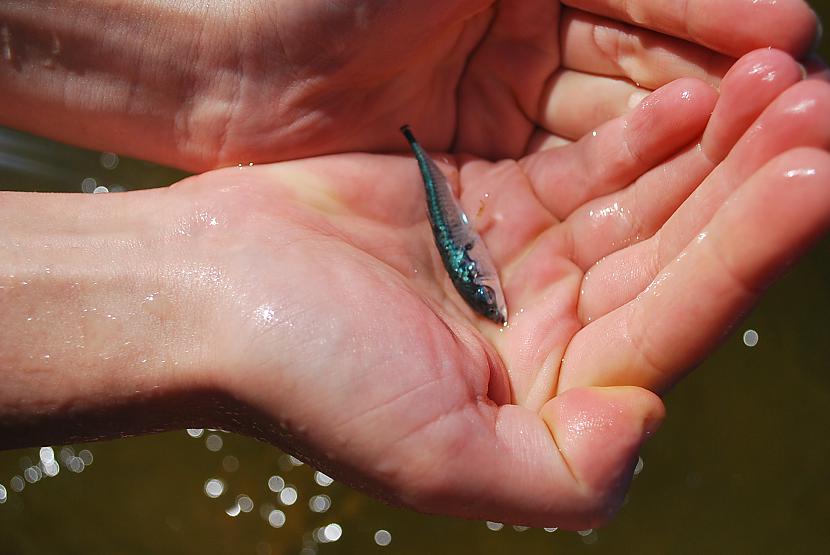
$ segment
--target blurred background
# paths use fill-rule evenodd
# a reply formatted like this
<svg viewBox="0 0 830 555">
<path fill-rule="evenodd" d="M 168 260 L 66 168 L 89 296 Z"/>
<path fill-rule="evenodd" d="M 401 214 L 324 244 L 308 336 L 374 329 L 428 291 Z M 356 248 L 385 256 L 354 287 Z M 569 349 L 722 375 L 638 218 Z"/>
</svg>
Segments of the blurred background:
<svg viewBox="0 0 830 555">
<path fill-rule="evenodd" d="M 374 553 L 405 554 L 442 553 L 801 553 L 824 552 L 830 544 L 830 438 L 830 256 L 830 242 L 827 238 L 766 294 L 757 308 L 713 356 L 667 396 L 668 419 L 656 437 L 646 445 L 624 509 L 608 527 L 578 533 L 524 528 L 427 516 L 383 505 L 335 481 L 264 443 L 216 430 L 193 429 L 115 441 L 0 452 L 0 554 L 79 553 L 136 554 L 152 553 L 327 554 Z M 85 151 L 0 128 L 0 185 L 3 189 L 71 192 L 118 191 L 167 185 L 183 177 L 184 173 L 107 153 Z M 830 6 L 815 1 L 814 6 L 826 22 Z M 830 54 L 826 40 L 821 52 L 826 60 Z"/>
</svg>

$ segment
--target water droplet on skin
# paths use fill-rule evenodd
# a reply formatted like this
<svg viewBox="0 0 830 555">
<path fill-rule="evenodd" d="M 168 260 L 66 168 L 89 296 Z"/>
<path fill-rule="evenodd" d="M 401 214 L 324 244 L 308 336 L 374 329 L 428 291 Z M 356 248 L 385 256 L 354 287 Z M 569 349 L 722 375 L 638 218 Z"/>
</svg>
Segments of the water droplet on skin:
<svg viewBox="0 0 830 555">
<path fill-rule="evenodd" d="M 785 173 L 785 176 L 789 178 L 798 177 L 814 176 L 818 172 L 813 168 L 802 168 L 800 169 L 790 170 Z"/>
<path fill-rule="evenodd" d="M 816 100 L 812 98 L 807 99 L 803 100 L 797 104 L 786 109 L 785 108 L 785 113 L 791 113 L 796 114 L 803 113 L 809 110 L 815 106 Z"/>
<path fill-rule="evenodd" d="M 275 311 L 272 305 L 265 304 L 258 307 L 255 312 L 255 316 L 257 320 L 260 324 L 267 324 L 271 322 L 275 319 Z"/>
</svg>

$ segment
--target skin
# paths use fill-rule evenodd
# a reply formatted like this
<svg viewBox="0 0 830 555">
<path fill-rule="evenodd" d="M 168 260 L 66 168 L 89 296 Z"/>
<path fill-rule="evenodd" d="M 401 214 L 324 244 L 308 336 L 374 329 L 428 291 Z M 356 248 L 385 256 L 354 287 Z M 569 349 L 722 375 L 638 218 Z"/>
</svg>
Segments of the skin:
<svg viewBox="0 0 830 555">
<path fill-rule="evenodd" d="M 4 2 L 0 9 L 4 47 L 0 73 L 4 95 L 0 123 L 74 144 L 120 153 L 194 171 L 251 162 L 261 163 L 341 152 L 384 152 L 405 150 L 396 129 L 410 122 L 426 149 L 470 154 L 493 160 L 520 157 L 545 146 L 577 139 L 609 119 L 624 114 L 643 95 L 679 77 L 698 77 L 715 86 L 736 58 L 756 48 L 774 46 L 800 59 L 816 38 L 817 18 L 802 0 L 768 2 L 700 0 L 571 0 L 562 4 L 549 0 L 458 0 L 425 5 L 421 2 L 219 0 L 178 1 L 40 0 L 36 2 Z"/>
<path fill-rule="evenodd" d="M 0 318 L 4 387 L 0 392 L 0 443 L 6 447 L 40 441 L 136 433 L 198 423 L 254 435 L 279 445 L 336 477 L 389 501 L 424 511 L 532 525 L 580 529 L 605 523 L 620 505 L 639 447 L 665 416 L 660 395 L 711 350 L 772 279 L 830 226 L 830 86 L 818 80 L 802 81 L 799 66 L 783 52 L 762 49 L 743 58 L 723 80 L 720 97 L 704 82 L 685 78 L 660 89 L 623 118 L 614 119 L 572 145 L 495 163 L 470 155 L 437 157 L 470 214 L 481 212 L 475 222 L 500 271 L 511 318 L 507 330 L 473 314 L 453 289 L 432 242 L 417 164 L 405 155 L 348 154 L 208 172 L 162 190 L 101 196 L 3 195 L 3 306 Z M 36 207 L 51 227 L 22 218 Z"/>
<path fill-rule="evenodd" d="M 443 2 L 426 11 L 421 3 L 305 2 L 102 3 L 72 2 L 2 3 L 1 123 L 78 144 L 111 150 L 196 171 L 245 162 L 312 159 L 204 173 L 165 190 L 104 196 L 4 194 L 0 207 L 1 322 L 0 447 L 121 436 L 189 425 L 219 427 L 261 437 L 305 458 L 332 475 L 387 500 L 425 511 L 525 524 L 587 529 L 606 521 L 620 504 L 639 447 L 664 417 L 660 395 L 712 349 L 772 278 L 829 226 L 830 191 L 827 186 L 830 94 L 822 81 L 799 82 L 802 71 L 790 57 L 806 54 L 815 35 L 815 18 L 803 2 L 702 1 L 674 2 Z M 446 279 L 430 235 L 416 165 L 407 155 L 332 153 L 405 151 L 397 127 L 410 122 L 427 148 L 448 152 L 443 166 L 497 262 L 512 316 L 506 331 L 472 314 Z M 782 49 L 753 52 L 723 77 L 738 56 L 769 43 Z M 692 77 L 669 85 L 633 108 L 643 95 L 680 77 Z"/>
</svg>

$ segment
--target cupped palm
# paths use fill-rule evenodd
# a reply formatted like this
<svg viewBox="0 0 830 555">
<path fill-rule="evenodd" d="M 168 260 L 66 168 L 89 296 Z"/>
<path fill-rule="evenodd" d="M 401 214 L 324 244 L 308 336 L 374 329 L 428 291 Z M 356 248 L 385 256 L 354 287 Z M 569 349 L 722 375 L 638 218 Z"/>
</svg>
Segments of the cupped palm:
<svg viewBox="0 0 830 555">
<path fill-rule="evenodd" d="M 625 118 L 610 121 L 575 144 L 497 163 L 469 156 L 436 156 L 498 265 L 509 310 L 509 325 L 503 328 L 475 315 L 456 293 L 442 266 L 430 232 L 417 164 L 405 155 L 350 154 L 211 172 L 173 189 L 199 199 L 191 257 L 200 261 L 214 293 L 215 338 L 209 349 L 217 380 L 243 408 L 229 409 L 223 425 L 272 440 L 340 478 L 389 499 L 429 511 L 513 522 L 581 528 L 605 521 L 619 504 L 639 446 L 663 416 L 659 394 L 709 351 L 753 299 L 758 288 L 830 222 L 830 193 L 818 184 L 828 169 L 830 88 L 820 82 L 801 82 L 798 66 L 784 53 L 762 50 L 739 62 L 724 82 L 720 99 L 702 81 L 682 80 L 660 89 Z M 749 234 L 769 239 L 747 251 L 742 240 Z M 798 187 L 780 187 L 796 178 L 804 182 Z M 756 70 L 762 62 L 773 77 Z"/>
</svg>

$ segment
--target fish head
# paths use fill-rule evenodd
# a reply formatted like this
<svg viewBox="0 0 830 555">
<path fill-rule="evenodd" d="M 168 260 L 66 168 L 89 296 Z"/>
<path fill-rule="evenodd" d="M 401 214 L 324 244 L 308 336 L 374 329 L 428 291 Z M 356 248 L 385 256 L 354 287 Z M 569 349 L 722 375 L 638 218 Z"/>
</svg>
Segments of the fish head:
<svg viewBox="0 0 830 555">
<path fill-rule="evenodd" d="M 470 303 L 476 312 L 499 324 L 503 324 L 507 321 L 505 312 L 499 304 L 497 294 L 493 288 L 484 284 L 477 284 L 470 299 Z"/>
</svg>

